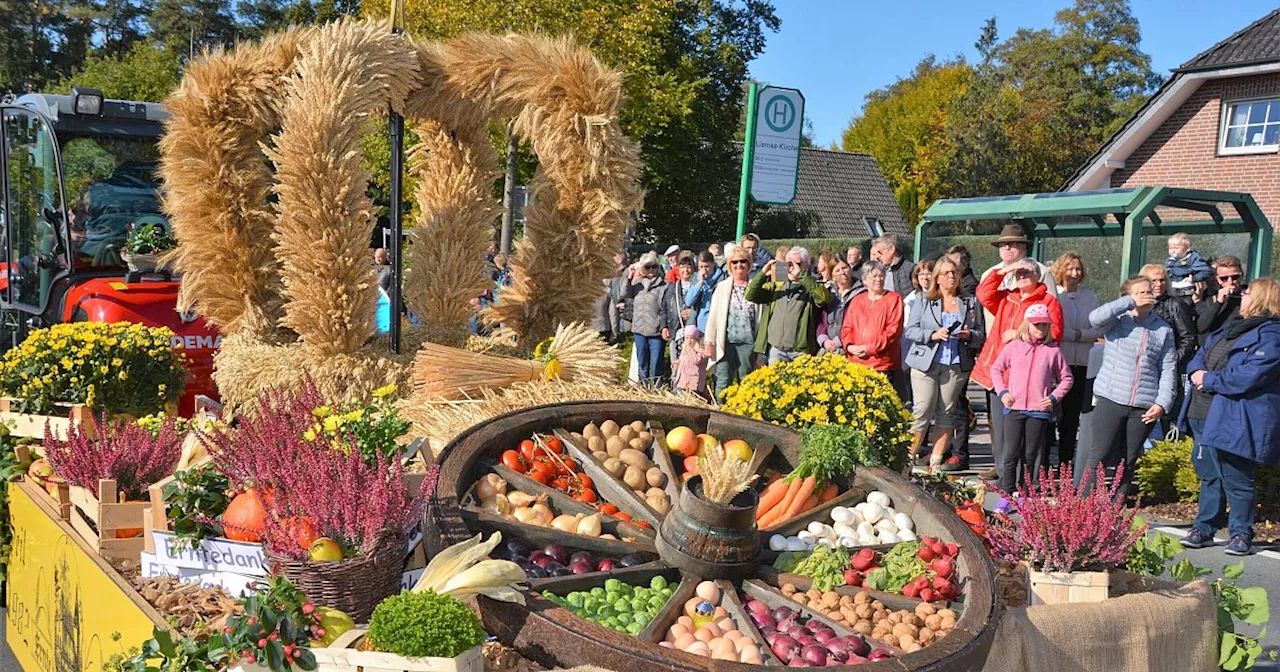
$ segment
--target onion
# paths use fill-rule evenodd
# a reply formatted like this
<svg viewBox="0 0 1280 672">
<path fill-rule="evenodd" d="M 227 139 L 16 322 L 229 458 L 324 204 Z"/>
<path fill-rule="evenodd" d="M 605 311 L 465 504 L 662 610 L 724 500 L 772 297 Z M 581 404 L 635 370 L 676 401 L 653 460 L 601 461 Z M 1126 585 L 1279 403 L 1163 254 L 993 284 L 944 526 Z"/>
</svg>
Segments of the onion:
<svg viewBox="0 0 1280 672">
<path fill-rule="evenodd" d="M 759 600 L 750 600 L 746 605 L 747 610 L 751 613 L 766 613 L 770 611 L 768 605 Z"/>
<path fill-rule="evenodd" d="M 776 628 L 777 622 L 771 614 L 767 612 L 751 612 L 750 617 L 756 626 L 762 628 Z"/>
<path fill-rule="evenodd" d="M 835 632 L 829 629 L 823 629 L 815 632 L 813 636 L 816 641 L 823 644 L 836 637 Z"/>
<path fill-rule="evenodd" d="M 830 513 L 832 520 L 836 523 L 841 523 L 846 524 L 852 521 L 854 517 L 852 511 L 846 507 L 838 506 L 832 509 Z"/>
<path fill-rule="evenodd" d="M 477 484 L 476 489 L 476 493 L 481 502 L 492 499 L 496 494 L 506 494 L 507 490 L 507 482 L 495 473 L 488 473 Z"/>
<path fill-rule="evenodd" d="M 533 520 L 529 522 L 535 525 L 542 526 L 548 526 L 554 518 L 555 515 L 551 508 L 544 503 L 538 503 L 530 507 L 535 513 Z"/>
<path fill-rule="evenodd" d="M 574 533 L 577 527 L 581 514 L 576 515 L 562 514 L 556 517 L 550 522 L 550 526 L 565 532 Z"/>
<path fill-rule="evenodd" d="M 576 533 L 581 535 L 597 537 L 601 534 L 601 513 L 596 513 L 585 517 L 578 521 L 576 527 Z"/>
<path fill-rule="evenodd" d="M 821 646 L 813 645 L 808 645 L 803 647 L 801 655 L 804 660 L 812 665 L 819 666 L 827 664 L 827 650 Z"/>
<path fill-rule="evenodd" d="M 772 615 L 776 620 L 780 621 L 794 615 L 796 613 L 790 608 L 785 606 L 781 606 L 774 609 Z"/>
<path fill-rule="evenodd" d="M 881 507 L 886 507 L 891 506 L 891 499 L 886 493 L 879 491 L 873 491 L 867 495 L 866 500 L 867 502 L 876 504 Z"/>
<path fill-rule="evenodd" d="M 883 517 L 884 512 L 882 507 L 872 502 L 866 502 L 861 505 L 865 520 L 873 525 Z"/>
<path fill-rule="evenodd" d="M 794 637 L 801 646 L 806 647 L 817 644 L 818 640 L 814 636 L 807 634 L 801 634 Z"/>
<path fill-rule="evenodd" d="M 776 656 L 784 663 L 789 663 L 795 655 L 799 653 L 801 648 L 795 639 L 786 635 L 780 635 L 776 637 L 771 645 L 771 649 Z"/>
<path fill-rule="evenodd" d="M 540 524 L 536 520 L 538 513 L 531 507 L 520 507 L 513 510 L 511 514 L 518 522 L 536 525 Z"/>
<path fill-rule="evenodd" d="M 490 498 L 481 501 L 481 506 L 484 510 L 501 515 L 511 514 L 513 507 L 506 494 L 496 494 Z"/>
<path fill-rule="evenodd" d="M 531 506 L 538 503 L 544 502 L 546 498 L 545 494 L 534 496 L 524 492 L 518 491 L 509 491 L 506 495 L 513 507 L 518 507 Z"/>
<path fill-rule="evenodd" d="M 894 522 L 897 526 L 899 530 L 914 530 L 914 524 L 910 516 L 902 512 L 898 512 L 893 517 Z"/>
<path fill-rule="evenodd" d="M 787 539 L 785 536 L 778 534 L 773 534 L 769 540 L 769 546 L 770 550 L 779 552 L 787 550 Z"/>
</svg>

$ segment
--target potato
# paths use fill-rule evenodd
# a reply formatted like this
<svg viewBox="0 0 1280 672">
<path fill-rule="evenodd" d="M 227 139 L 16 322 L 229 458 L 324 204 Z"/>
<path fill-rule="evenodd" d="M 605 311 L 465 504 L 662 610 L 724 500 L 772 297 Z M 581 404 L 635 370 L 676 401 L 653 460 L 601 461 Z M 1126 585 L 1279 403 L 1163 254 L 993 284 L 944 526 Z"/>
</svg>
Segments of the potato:
<svg viewBox="0 0 1280 672">
<path fill-rule="evenodd" d="M 650 445 L 645 443 L 639 438 L 632 438 L 628 444 L 630 448 L 646 454 Z"/>
<path fill-rule="evenodd" d="M 932 641 L 935 637 L 934 631 L 928 628 L 921 628 L 918 641 L 922 644 L 927 644 Z"/>
<path fill-rule="evenodd" d="M 587 437 L 587 447 L 592 452 L 602 452 L 606 450 L 606 440 L 602 437 L 598 435 Z"/>
<path fill-rule="evenodd" d="M 781 587 L 781 591 L 784 596 L 790 596 L 794 594 L 797 590 L 796 585 L 789 583 L 784 583 Z"/>
<path fill-rule="evenodd" d="M 616 436 L 611 436 L 606 441 L 606 450 L 611 457 L 618 457 L 622 451 L 627 448 L 626 443 Z"/>
<path fill-rule="evenodd" d="M 654 438 L 653 434 L 647 430 L 639 431 L 638 438 L 645 442 L 646 446 L 650 446 L 653 444 Z"/>
<path fill-rule="evenodd" d="M 630 423 L 630 427 L 638 434 L 642 432 L 646 431 L 646 423 L 640 420 L 636 420 Z"/>
<path fill-rule="evenodd" d="M 603 464 L 604 468 L 612 475 L 616 477 L 620 476 L 625 472 L 626 466 L 617 457 L 608 457 Z"/>
<path fill-rule="evenodd" d="M 644 485 L 644 471 L 633 465 L 625 468 L 622 479 L 627 486 L 634 490 Z"/>
<path fill-rule="evenodd" d="M 631 440 L 637 437 L 637 433 L 629 426 L 624 426 L 619 429 L 618 436 L 625 442 L 630 443 Z"/>
<path fill-rule="evenodd" d="M 922 602 L 916 606 L 915 611 L 916 615 L 924 618 L 937 613 L 937 608 L 931 604 Z"/>
<path fill-rule="evenodd" d="M 831 590 L 822 594 L 822 604 L 829 609 L 836 607 L 839 603 L 839 595 Z"/>
<path fill-rule="evenodd" d="M 581 444 L 586 440 L 583 434 L 576 432 L 571 432 L 570 436 L 576 443 Z"/>
<path fill-rule="evenodd" d="M 646 471 L 646 480 L 649 486 L 661 488 L 666 483 L 666 474 L 658 467 L 655 466 L 650 468 Z"/>
<path fill-rule="evenodd" d="M 791 599 L 799 604 L 803 605 L 807 605 L 809 598 L 807 594 L 798 592 L 790 596 L 790 600 Z"/>
<path fill-rule="evenodd" d="M 595 459 L 603 464 L 609 457 L 607 452 L 601 451 L 593 452 L 593 456 Z"/>
<path fill-rule="evenodd" d="M 670 503 L 668 498 L 664 495 L 657 497 L 650 497 L 646 498 L 646 502 L 650 507 L 660 514 L 665 515 L 670 512 Z"/>
<path fill-rule="evenodd" d="M 848 595 L 842 595 L 839 601 L 842 606 L 851 606 L 855 604 L 853 597 Z"/>
<path fill-rule="evenodd" d="M 643 471 L 648 470 L 652 465 L 648 457 L 640 451 L 628 448 L 621 451 L 617 457 L 625 463 L 632 466 L 639 468 Z"/>
<path fill-rule="evenodd" d="M 583 428 L 582 433 L 583 436 L 589 439 L 592 437 L 601 437 L 601 429 L 594 423 L 589 423 Z"/>
<path fill-rule="evenodd" d="M 952 616 L 943 616 L 940 625 L 940 629 L 944 631 L 949 631 L 955 628 L 956 624 L 956 619 Z"/>
<path fill-rule="evenodd" d="M 871 619 L 874 613 L 869 604 L 856 604 L 854 610 L 856 615 L 861 619 Z"/>
<path fill-rule="evenodd" d="M 902 648 L 905 653 L 912 653 L 920 650 L 923 648 L 920 643 L 912 640 L 911 641 L 907 641 L 901 644 L 900 648 Z"/>
<path fill-rule="evenodd" d="M 956 613 L 950 609 L 941 609 L 936 612 L 940 617 L 944 618 L 950 617 L 954 619 L 958 618 Z"/>
<path fill-rule="evenodd" d="M 931 630 L 939 630 L 942 620 L 943 619 L 935 614 L 926 617 L 925 621 L 926 629 Z"/>
</svg>

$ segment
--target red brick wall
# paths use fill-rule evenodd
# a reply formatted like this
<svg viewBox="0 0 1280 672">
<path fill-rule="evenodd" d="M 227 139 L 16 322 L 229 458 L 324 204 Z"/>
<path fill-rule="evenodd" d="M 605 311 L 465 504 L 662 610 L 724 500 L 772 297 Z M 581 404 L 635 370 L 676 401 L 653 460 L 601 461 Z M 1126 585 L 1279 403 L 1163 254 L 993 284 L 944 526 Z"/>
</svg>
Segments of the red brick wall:
<svg viewBox="0 0 1280 672">
<path fill-rule="evenodd" d="M 1253 196 L 1274 227 L 1280 224 L 1280 154 L 1217 156 L 1223 102 L 1249 98 L 1280 96 L 1280 73 L 1207 81 L 1126 160 L 1126 167 L 1111 174 L 1111 187 L 1144 186 L 1166 186 L 1248 192 Z"/>
</svg>

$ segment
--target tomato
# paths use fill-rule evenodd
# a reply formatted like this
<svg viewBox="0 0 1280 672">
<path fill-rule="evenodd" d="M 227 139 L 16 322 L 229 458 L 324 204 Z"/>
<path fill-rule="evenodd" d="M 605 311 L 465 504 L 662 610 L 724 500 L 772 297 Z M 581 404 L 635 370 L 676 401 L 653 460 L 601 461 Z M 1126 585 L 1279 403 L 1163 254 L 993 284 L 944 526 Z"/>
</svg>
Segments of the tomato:
<svg viewBox="0 0 1280 672">
<path fill-rule="evenodd" d="M 548 475 L 545 473 L 532 468 L 528 473 L 527 476 L 532 480 L 543 485 L 547 485 L 549 481 Z"/>
<path fill-rule="evenodd" d="M 619 511 L 613 514 L 613 515 L 620 520 L 630 522 L 632 519 L 631 515 L 625 512 Z"/>
<path fill-rule="evenodd" d="M 522 457 L 527 461 L 533 461 L 538 453 L 535 443 L 531 440 L 524 440 L 519 445 L 519 450 Z"/>
<path fill-rule="evenodd" d="M 615 515 L 620 510 L 617 506 L 611 503 L 604 503 L 598 508 L 601 512 L 607 515 Z"/>
<path fill-rule="evenodd" d="M 543 484 L 547 484 L 556 478 L 556 471 L 554 467 L 546 462 L 540 461 L 534 461 L 529 469 L 529 474 L 538 473 L 542 478 L 538 481 Z"/>
<path fill-rule="evenodd" d="M 522 459 L 519 453 L 515 450 L 508 450 L 502 453 L 501 460 L 504 466 L 520 473 L 526 472 L 528 468 Z"/>
<path fill-rule="evenodd" d="M 576 476 L 577 481 L 581 488 L 585 489 L 589 489 L 593 487 L 593 481 L 586 473 L 577 473 Z"/>
<path fill-rule="evenodd" d="M 574 498 L 585 503 L 593 503 L 597 500 L 597 496 L 594 490 L 589 488 L 586 488 L 574 495 Z"/>
<path fill-rule="evenodd" d="M 567 478 L 560 477 L 550 481 L 550 486 L 557 490 L 564 492 L 569 492 L 569 482 Z"/>
<path fill-rule="evenodd" d="M 563 453 L 563 443 L 557 436 L 549 436 L 544 439 L 544 445 L 554 453 L 558 455 Z"/>
<path fill-rule="evenodd" d="M 571 458 L 566 457 L 561 460 L 564 466 L 563 469 L 565 469 L 571 473 L 577 471 L 577 463 Z"/>
<path fill-rule="evenodd" d="M 634 521 L 633 524 L 638 527 L 646 529 L 652 529 L 651 525 L 646 521 Z"/>
</svg>

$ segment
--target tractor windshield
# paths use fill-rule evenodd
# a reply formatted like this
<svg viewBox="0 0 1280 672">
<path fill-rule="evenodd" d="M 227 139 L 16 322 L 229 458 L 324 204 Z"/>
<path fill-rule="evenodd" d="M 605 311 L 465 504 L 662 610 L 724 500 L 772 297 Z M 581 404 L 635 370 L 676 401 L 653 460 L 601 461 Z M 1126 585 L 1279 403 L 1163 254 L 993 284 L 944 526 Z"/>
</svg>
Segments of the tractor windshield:
<svg viewBox="0 0 1280 672">
<path fill-rule="evenodd" d="M 82 269 L 105 269 L 125 266 L 122 257 L 130 229 L 136 222 L 163 221 L 159 200 L 158 149 L 155 140 L 139 138 L 119 138 L 75 136 L 68 138 L 60 137 L 63 178 L 67 200 L 71 251 L 74 265 Z"/>
</svg>

